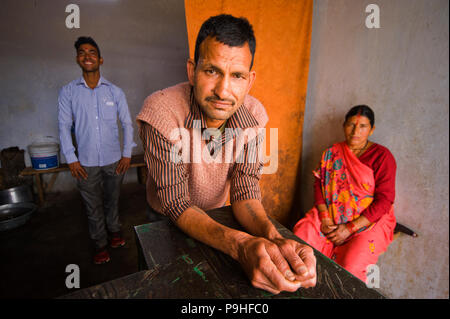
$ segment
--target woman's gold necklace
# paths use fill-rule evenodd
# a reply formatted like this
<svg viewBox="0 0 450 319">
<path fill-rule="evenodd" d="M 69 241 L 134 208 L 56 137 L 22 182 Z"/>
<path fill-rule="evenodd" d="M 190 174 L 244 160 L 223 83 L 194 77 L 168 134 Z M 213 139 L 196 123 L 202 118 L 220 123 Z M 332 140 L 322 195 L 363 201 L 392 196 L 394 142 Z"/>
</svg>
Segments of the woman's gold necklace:
<svg viewBox="0 0 450 319">
<path fill-rule="evenodd" d="M 359 157 L 361 153 L 365 150 L 369 142 L 367 139 L 365 146 L 363 148 L 359 149 L 353 149 L 352 152 L 358 157 Z M 356 154 L 355 151 L 358 151 Z"/>
</svg>

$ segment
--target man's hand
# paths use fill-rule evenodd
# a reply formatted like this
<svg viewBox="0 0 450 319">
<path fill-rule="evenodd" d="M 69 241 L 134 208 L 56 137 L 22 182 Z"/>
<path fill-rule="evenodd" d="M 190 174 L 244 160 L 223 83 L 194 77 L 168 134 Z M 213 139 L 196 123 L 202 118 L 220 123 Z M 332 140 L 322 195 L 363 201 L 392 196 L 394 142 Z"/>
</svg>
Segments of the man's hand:
<svg viewBox="0 0 450 319">
<path fill-rule="evenodd" d="M 295 279 L 301 282 L 301 287 L 308 288 L 316 286 L 316 259 L 314 255 L 313 249 L 307 245 L 302 244 L 294 240 L 284 238 L 280 236 L 280 238 L 270 240 L 277 245 L 283 256 L 288 262 L 291 268 L 294 272 Z"/>
<path fill-rule="evenodd" d="M 300 287 L 311 287 L 316 285 L 316 260 L 312 248 L 306 245 L 303 245 L 293 240 L 283 238 L 269 219 L 260 201 L 255 199 L 249 200 L 237 201 L 232 204 L 233 214 L 238 221 L 252 236 L 238 239 L 238 253 L 236 259 L 241 263 L 253 285 L 258 288 L 264 289 L 276 294 L 282 291 L 295 291 Z"/>
<path fill-rule="evenodd" d="M 241 223 L 250 224 L 261 231 L 261 235 L 251 234 L 221 225 L 196 206 L 191 206 L 182 213 L 176 221 L 176 225 L 188 235 L 202 242 L 227 254 L 240 263 L 253 286 L 277 294 L 282 291 L 294 292 L 301 287 L 311 287 L 316 285 L 316 260 L 312 248 L 292 240 L 284 239 L 269 220 L 264 211 L 265 220 L 259 221 L 256 210 L 250 210 L 247 217 L 237 214 Z M 267 229 L 268 237 L 262 237 L 262 228 Z M 246 202 L 236 202 L 233 209 L 240 205 L 245 206 Z"/>
<path fill-rule="evenodd" d="M 339 224 L 335 230 L 325 236 L 335 245 L 338 246 L 342 245 L 351 234 L 346 225 L 347 224 Z"/>
<path fill-rule="evenodd" d="M 84 178 L 82 179 L 87 179 L 88 175 L 86 171 L 81 165 L 79 161 L 78 161 L 76 162 L 75 162 L 68 164 L 72 176 L 78 179 Z"/>
<path fill-rule="evenodd" d="M 116 170 L 116 174 L 123 174 L 127 171 L 130 166 L 131 159 L 132 158 L 122 157 L 117 166 Z"/>
<path fill-rule="evenodd" d="M 238 254 L 238 260 L 247 274 L 253 286 L 277 294 L 283 291 L 295 292 L 299 287 L 311 287 L 316 285 L 316 260 L 314 256 L 313 251 L 309 246 L 303 245 L 292 240 L 282 239 L 278 239 L 274 241 L 270 241 L 264 238 L 251 236 L 240 244 Z"/>
</svg>

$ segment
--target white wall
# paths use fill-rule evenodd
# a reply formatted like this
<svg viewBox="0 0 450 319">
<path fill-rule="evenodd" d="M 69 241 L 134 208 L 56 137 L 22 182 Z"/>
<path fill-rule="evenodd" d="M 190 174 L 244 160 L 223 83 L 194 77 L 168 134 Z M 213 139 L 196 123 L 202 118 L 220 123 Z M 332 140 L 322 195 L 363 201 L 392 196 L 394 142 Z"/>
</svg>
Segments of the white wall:
<svg viewBox="0 0 450 319">
<path fill-rule="evenodd" d="M 104 61 L 101 71 L 103 76 L 124 90 L 132 118 L 137 115 L 146 96 L 157 90 L 186 80 L 186 61 L 188 57 L 188 44 L 183 0 L 169 0 L 149 1 L 145 0 L 109 1 L 99 0 L 95 1 L 83 0 L 72 1 L 38 0 L 3 0 L 0 7 L 0 71 L 0 149 L 16 146 L 26 150 L 25 156 L 26 164 L 31 167 L 27 146 L 40 136 L 52 135 L 58 137 L 57 108 L 57 97 L 61 87 L 81 75 L 81 70 L 75 61 L 74 41 L 81 35 L 92 36 L 99 45 Z M 67 29 L 65 22 L 66 18 L 69 14 L 64 11 L 69 3 L 76 3 L 80 9 L 80 29 Z M 60 174 L 52 190 L 73 190 L 76 184 L 68 171 Z M 134 141 L 139 145 L 133 150 L 133 154 L 142 153 L 142 148 L 135 123 Z M 124 183 L 136 180 L 136 169 L 131 169 L 126 175 Z M 47 174 L 43 177 L 48 181 L 51 177 Z M 61 153 L 61 161 L 66 162 L 64 157 Z"/>
<path fill-rule="evenodd" d="M 448 167 L 449 149 L 449 45 L 449 5 L 447 0 L 380 0 L 370 1 L 348 0 L 316 0 L 314 4 L 311 57 L 304 126 L 301 195 L 303 213 L 313 206 L 313 179 L 311 172 L 320 159 L 321 153 L 328 145 L 343 140 L 342 124 L 344 116 L 351 106 L 358 104 L 367 104 L 375 110 L 376 129 L 372 140 L 389 148 L 398 162 L 395 210 L 397 220 L 416 231 L 420 237 L 402 236 L 393 243 L 387 252 L 380 257 L 381 285 L 380 290 L 391 298 L 449 298 L 449 292 L 449 171 Z M 365 25 L 366 14 L 365 9 L 370 2 L 379 5 L 381 29 L 368 29 Z"/>
</svg>

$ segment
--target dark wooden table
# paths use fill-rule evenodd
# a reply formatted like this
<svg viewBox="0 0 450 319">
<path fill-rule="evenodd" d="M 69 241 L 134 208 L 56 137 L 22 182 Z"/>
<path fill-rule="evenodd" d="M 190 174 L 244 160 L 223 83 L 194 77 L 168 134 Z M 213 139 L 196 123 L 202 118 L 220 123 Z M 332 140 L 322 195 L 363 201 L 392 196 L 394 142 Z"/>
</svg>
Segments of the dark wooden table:
<svg viewBox="0 0 450 319">
<path fill-rule="evenodd" d="M 190 299 L 225 298 L 249 298 L 254 299 L 277 298 L 297 299 L 312 298 L 317 299 L 360 298 L 381 299 L 385 297 L 375 290 L 367 288 L 365 284 L 334 262 L 317 251 L 315 253 L 317 260 L 317 286 L 308 289 L 302 288 L 293 293 L 285 292 L 274 295 L 263 290 L 252 287 L 240 265 L 230 257 L 187 236 L 168 220 L 135 226 L 138 246 L 140 272 L 89 288 L 83 289 L 63 297 L 66 298 L 167 298 Z M 242 229 L 232 215 L 230 206 L 207 212 L 210 216 L 220 223 L 236 229 Z M 273 223 L 283 236 L 304 243 L 290 231 L 273 219 Z"/>
</svg>

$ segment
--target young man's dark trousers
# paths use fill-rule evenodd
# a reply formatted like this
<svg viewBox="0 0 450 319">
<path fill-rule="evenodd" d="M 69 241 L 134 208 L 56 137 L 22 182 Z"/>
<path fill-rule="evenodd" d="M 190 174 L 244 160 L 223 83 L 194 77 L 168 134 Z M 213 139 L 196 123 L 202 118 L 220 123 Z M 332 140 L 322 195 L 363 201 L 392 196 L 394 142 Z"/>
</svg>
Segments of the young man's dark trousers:
<svg viewBox="0 0 450 319">
<path fill-rule="evenodd" d="M 108 233 L 119 232 L 121 227 L 119 219 L 119 212 L 118 205 L 121 185 L 123 180 L 124 174 L 119 175 L 115 173 L 118 162 L 109 165 L 98 167 L 84 167 L 88 175 L 88 179 L 78 179 L 78 187 L 84 202 L 88 219 L 88 225 L 90 237 L 94 241 L 97 250 L 104 247 L 108 244 Z"/>
</svg>

